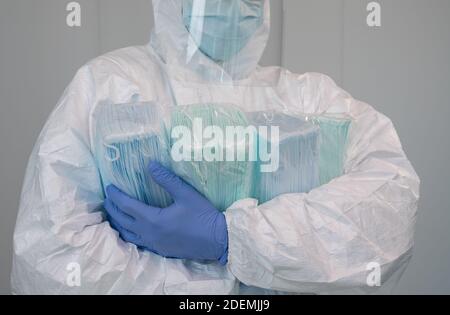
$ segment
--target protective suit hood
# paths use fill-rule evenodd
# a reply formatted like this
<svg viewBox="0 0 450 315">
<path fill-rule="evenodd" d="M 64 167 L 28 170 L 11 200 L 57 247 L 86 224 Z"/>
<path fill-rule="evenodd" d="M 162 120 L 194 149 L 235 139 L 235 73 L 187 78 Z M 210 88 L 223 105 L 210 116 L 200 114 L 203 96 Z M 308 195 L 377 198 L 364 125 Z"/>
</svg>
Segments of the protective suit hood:
<svg viewBox="0 0 450 315">
<path fill-rule="evenodd" d="M 260 26 L 247 43 L 235 56 L 226 62 L 218 63 L 202 53 L 195 41 L 183 22 L 183 0 L 153 0 L 155 26 L 152 32 L 150 45 L 163 61 L 171 74 L 176 72 L 180 79 L 193 79 L 224 82 L 228 82 L 248 77 L 257 66 L 266 46 L 270 32 L 270 5 L 269 0 L 261 0 L 263 7 L 263 21 Z"/>
</svg>

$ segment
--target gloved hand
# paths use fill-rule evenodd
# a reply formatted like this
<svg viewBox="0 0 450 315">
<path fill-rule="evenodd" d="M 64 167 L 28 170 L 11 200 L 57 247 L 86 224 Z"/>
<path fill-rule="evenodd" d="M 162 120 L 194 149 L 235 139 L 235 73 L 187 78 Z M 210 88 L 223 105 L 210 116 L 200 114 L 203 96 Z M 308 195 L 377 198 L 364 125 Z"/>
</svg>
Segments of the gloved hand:
<svg viewBox="0 0 450 315">
<path fill-rule="evenodd" d="M 205 198 L 192 187 L 170 171 L 158 163 L 151 162 L 148 169 L 152 178 L 172 196 L 174 203 L 166 209 L 152 207 L 130 197 L 112 185 L 107 187 L 107 198 L 104 204 L 111 226 L 119 232 L 121 237 L 126 241 L 164 257 L 195 260 L 217 260 L 223 265 L 227 264 L 228 252 L 228 234 L 225 216 L 220 212 Z"/>
</svg>

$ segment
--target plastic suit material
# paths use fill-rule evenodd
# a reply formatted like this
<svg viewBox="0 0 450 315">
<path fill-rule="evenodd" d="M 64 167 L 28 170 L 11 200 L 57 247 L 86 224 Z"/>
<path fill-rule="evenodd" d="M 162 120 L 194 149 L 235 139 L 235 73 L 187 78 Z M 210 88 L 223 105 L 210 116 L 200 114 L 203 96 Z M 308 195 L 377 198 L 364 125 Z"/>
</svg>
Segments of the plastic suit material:
<svg viewBox="0 0 450 315">
<path fill-rule="evenodd" d="M 237 294 L 245 286 L 296 293 L 332 293 L 341 290 L 363 292 L 372 290 L 367 285 L 368 265 L 376 263 L 380 268 L 383 287 L 395 283 L 411 256 L 419 193 L 419 179 L 407 158 L 391 121 L 368 104 L 355 100 L 325 75 L 315 73 L 295 74 L 281 68 L 257 66 L 269 34 L 269 2 L 264 0 L 264 21 L 246 45 L 228 62 L 216 63 L 192 45 L 192 39 L 182 20 L 182 0 L 154 0 L 155 26 L 149 46 L 125 48 L 94 59 L 80 69 L 47 122 L 32 153 L 27 170 L 15 232 L 12 283 L 13 293 L 82 294 Z M 155 102 L 163 106 L 214 103 L 232 104 L 247 112 L 275 111 L 303 115 L 341 115 L 353 119 L 348 137 L 343 174 L 338 178 L 307 193 L 284 194 L 261 205 L 254 199 L 238 200 L 224 212 L 228 226 L 229 246 L 228 265 L 164 258 L 123 241 L 105 218 L 103 204 L 105 199 L 104 186 L 93 154 L 96 150 L 94 138 L 95 108 L 105 101 L 110 104 Z M 68 286 L 67 279 L 75 263 L 81 272 L 81 286 Z"/>
</svg>

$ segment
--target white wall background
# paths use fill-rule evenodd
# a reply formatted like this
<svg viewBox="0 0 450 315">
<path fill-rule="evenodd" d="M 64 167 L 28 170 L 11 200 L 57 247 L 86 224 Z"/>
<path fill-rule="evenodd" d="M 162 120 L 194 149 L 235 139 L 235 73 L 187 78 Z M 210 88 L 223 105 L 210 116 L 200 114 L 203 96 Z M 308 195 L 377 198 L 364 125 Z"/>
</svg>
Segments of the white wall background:
<svg viewBox="0 0 450 315">
<path fill-rule="evenodd" d="M 447 121 L 450 117 L 450 0 L 382 0 L 382 26 L 378 29 L 370 29 L 366 24 L 366 0 L 272 0 L 273 30 L 262 64 L 281 64 L 296 72 L 314 71 L 327 73 L 357 98 L 364 100 L 392 118 L 402 139 L 406 151 L 423 180 L 421 207 L 417 232 L 417 244 L 414 258 L 395 293 L 450 293 L 450 195 L 449 191 L 450 171 L 448 164 L 450 160 L 450 127 Z M 73 29 L 65 26 L 67 0 L 0 0 L 0 289 L 0 293 L 8 294 L 12 239 L 21 186 L 27 160 L 40 130 L 64 89 L 78 68 L 88 60 L 110 50 L 130 45 L 147 43 L 152 23 L 151 0 L 78 0 L 82 7 L 82 27 Z"/>
</svg>

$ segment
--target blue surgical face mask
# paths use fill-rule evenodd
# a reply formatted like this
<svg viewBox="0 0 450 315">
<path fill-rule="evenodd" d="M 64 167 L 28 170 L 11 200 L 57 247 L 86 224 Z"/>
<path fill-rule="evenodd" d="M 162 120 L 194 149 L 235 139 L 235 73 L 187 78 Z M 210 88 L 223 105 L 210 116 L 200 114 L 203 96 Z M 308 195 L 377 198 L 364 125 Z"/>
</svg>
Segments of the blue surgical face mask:
<svg viewBox="0 0 450 315">
<path fill-rule="evenodd" d="M 184 23 L 200 50 L 207 56 L 213 60 L 219 62 L 224 62 L 228 61 L 240 52 L 246 45 L 261 25 L 263 21 L 264 0 L 183 0 L 183 19 Z"/>
</svg>

